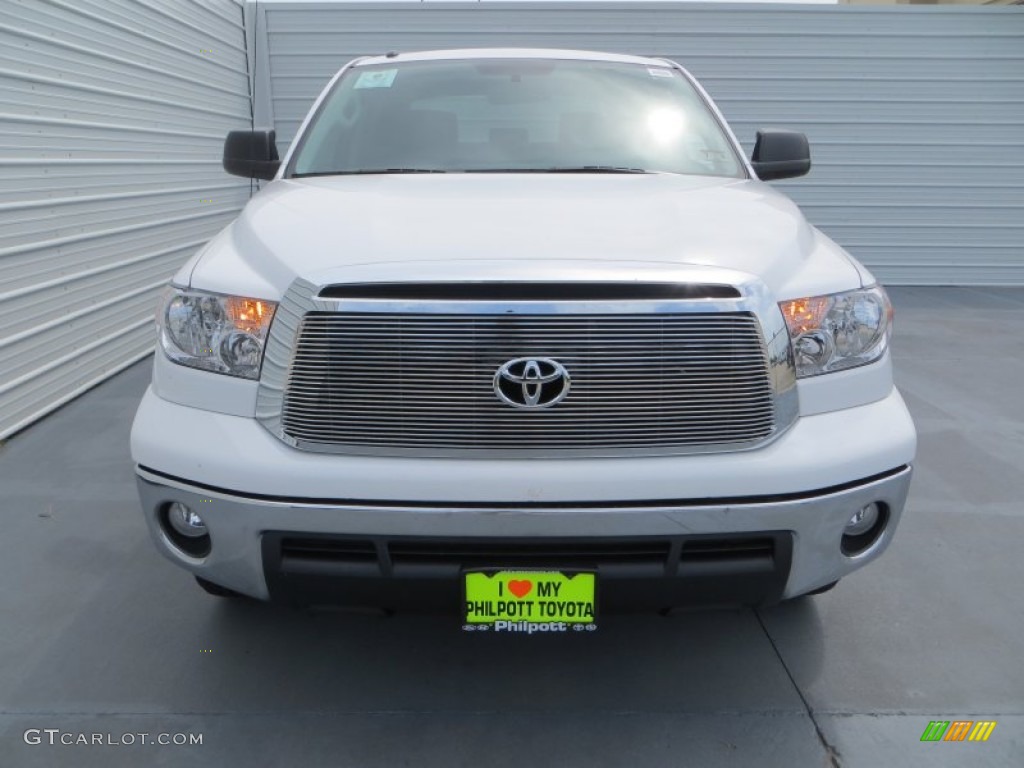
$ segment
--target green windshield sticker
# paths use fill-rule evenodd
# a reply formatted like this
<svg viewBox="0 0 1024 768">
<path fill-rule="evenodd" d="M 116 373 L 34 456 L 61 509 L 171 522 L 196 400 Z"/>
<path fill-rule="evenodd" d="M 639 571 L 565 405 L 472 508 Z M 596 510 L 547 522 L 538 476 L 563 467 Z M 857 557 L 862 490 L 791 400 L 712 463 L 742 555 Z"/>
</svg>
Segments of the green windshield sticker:
<svg viewBox="0 0 1024 768">
<path fill-rule="evenodd" d="M 490 625 L 495 631 L 526 631 L 535 628 L 547 631 L 564 631 L 571 625 L 585 625 L 588 629 L 595 625 L 596 574 L 592 573 L 574 573 L 519 571 L 480 572 L 465 573 L 465 597 L 464 616 L 466 625 Z"/>
<path fill-rule="evenodd" d="M 397 69 L 387 69 L 385 70 L 373 70 L 360 73 L 357 79 L 354 87 L 357 89 L 374 88 L 389 88 L 393 83 L 397 74 Z"/>
</svg>

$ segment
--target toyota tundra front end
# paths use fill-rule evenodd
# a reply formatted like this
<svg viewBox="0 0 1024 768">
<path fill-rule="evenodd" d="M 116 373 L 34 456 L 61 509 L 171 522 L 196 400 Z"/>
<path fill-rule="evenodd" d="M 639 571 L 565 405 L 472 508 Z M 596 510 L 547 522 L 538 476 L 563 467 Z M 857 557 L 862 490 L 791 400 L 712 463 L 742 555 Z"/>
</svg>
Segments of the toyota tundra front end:
<svg viewBox="0 0 1024 768">
<path fill-rule="evenodd" d="M 796 206 L 764 181 L 808 172 L 807 139 L 791 131 L 762 131 L 749 162 L 709 97 L 686 71 L 668 60 L 570 51 L 473 50 L 377 56 L 351 62 L 328 84 L 280 162 L 271 131 L 233 132 L 225 146 L 226 169 L 268 181 L 235 220 L 178 272 L 160 304 L 153 380 L 136 415 L 131 442 L 143 510 L 158 549 L 215 593 L 357 607 L 451 611 L 467 628 L 594 627 L 601 612 L 666 610 L 691 605 L 771 602 L 822 590 L 882 554 L 892 539 L 904 507 L 915 449 L 915 429 L 891 376 L 889 299 L 863 266 L 806 221 Z"/>
</svg>

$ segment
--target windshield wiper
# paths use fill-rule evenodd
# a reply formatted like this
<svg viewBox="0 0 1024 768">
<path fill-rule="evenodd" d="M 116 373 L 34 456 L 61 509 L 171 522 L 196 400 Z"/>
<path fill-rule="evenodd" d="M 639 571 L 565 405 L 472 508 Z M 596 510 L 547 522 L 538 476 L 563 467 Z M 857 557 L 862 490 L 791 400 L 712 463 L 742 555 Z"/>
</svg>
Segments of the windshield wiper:
<svg viewBox="0 0 1024 768">
<path fill-rule="evenodd" d="M 447 173 L 447 171 L 438 169 L 406 168 L 386 168 L 382 169 L 367 169 L 345 170 L 324 171 L 300 173 L 293 173 L 290 178 L 300 178 L 322 176 L 347 175 L 373 175 L 396 174 L 439 173 Z"/>
<path fill-rule="evenodd" d="M 469 169 L 465 172 L 480 173 L 598 173 L 621 174 L 647 174 L 655 172 L 640 168 L 596 165 L 588 165 L 586 166 L 575 166 L 535 168 L 503 168 Z"/>
</svg>

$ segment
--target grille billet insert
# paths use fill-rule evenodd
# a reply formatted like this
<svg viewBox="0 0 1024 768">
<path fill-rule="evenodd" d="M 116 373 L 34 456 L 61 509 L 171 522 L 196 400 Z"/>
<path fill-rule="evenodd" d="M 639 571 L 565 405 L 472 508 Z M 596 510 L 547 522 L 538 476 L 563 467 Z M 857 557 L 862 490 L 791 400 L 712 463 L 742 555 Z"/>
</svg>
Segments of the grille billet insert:
<svg viewBox="0 0 1024 768">
<path fill-rule="evenodd" d="M 361 448 L 383 453 L 391 449 L 458 449 L 527 452 L 585 449 L 736 449 L 763 441 L 774 431 L 773 395 L 759 325 L 751 312 L 620 315 L 497 315 L 312 312 L 304 317 L 287 382 L 282 417 L 284 432 L 306 448 Z M 532 356 L 556 359 L 570 372 L 573 388 L 565 400 L 551 409 L 523 410 L 504 405 L 493 393 L 493 376 L 509 359 Z"/>
</svg>

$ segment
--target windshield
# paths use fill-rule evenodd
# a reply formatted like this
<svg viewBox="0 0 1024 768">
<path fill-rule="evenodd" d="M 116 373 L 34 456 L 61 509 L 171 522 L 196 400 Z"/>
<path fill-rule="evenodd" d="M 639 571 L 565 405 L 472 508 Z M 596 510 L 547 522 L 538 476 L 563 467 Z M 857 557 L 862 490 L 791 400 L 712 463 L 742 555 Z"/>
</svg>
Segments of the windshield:
<svg viewBox="0 0 1024 768">
<path fill-rule="evenodd" d="M 743 177 L 744 171 L 720 125 L 688 81 L 670 67 L 600 61 L 525 59 L 413 61 L 352 68 L 338 81 L 301 140 L 291 164 L 290 176 L 368 173 L 461 172 L 655 172 Z"/>
</svg>

